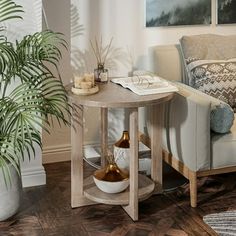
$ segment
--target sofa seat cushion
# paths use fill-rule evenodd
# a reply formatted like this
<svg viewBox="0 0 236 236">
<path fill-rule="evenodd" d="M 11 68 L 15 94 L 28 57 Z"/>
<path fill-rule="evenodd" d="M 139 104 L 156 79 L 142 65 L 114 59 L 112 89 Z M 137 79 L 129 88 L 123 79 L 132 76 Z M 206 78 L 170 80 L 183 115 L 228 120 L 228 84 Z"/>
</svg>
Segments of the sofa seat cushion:
<svg viewBox="0 0 236 236">
<path fill-rule="evenodd" d="M 229 133 L 223 135 L 221 134 L 212 133 L 211 141 L 212 147 L 212 155 L 211 153 L 212 160 L 212 164 L 211 168 L 216 169 L 218 168 L 222 168 L 232 166 L 236 166 L 236 122 L 234 119 L 234 123 Z"/>
</svg>

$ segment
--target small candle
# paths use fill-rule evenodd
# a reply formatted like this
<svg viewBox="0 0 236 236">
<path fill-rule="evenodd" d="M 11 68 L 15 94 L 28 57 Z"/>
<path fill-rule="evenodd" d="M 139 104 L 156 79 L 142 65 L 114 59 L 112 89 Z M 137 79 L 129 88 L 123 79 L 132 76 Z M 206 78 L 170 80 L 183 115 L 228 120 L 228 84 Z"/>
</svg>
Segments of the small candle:
<svg viewBox="0 0 236 236">
<path fill-rule="evenodd" d="M 80 88 L 81 84 L 82 81 L 83 83 L 83 77 L 75 77 L 74 80 L 74 87 L 76 88 Z"/>
<path fill-rule="evenodd" d="M 80 88 L 85 89 L 93 88 L 92 87 L 92 82 L 90 81 L 84 81 L 80 83 Z"/>
<path fill-rule="evenodd" d="M 84 76 L 84 80 L 87 82 L 92 82 L 92 87 L 93 87 L 95 83 L 94 78 L 94 74 L 93 73 L 87 74 L 89 73 L 85 73 Z"/>
</svg>

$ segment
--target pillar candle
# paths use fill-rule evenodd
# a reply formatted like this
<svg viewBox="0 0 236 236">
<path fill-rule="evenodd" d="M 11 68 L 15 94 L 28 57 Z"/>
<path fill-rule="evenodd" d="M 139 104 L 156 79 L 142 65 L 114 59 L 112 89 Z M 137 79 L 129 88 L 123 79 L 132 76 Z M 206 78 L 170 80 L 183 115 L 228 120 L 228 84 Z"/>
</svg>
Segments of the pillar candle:
<svg viewBox="0 0 236 236">
<path fill-rule="evenodd" d="M 80 88 L 85 89 L 93 88 L 92 87 L 92 82 L 90 81 L 84 81 L 80 83 Z"/>
<path fill-rule="evenodd" d="M 93 73 L 87 74 L 85 72 L 84 77 L 85 81 L 93 83 L 92 84 L 92 88 L 95 84 L 94 75 Z"/>
<path fill-rule="evenodd" d="M 74 77 L 74 87 L 76 88 L 80 88 L 80 85 L 83 80 L 83 77 Z"/>
</svg>

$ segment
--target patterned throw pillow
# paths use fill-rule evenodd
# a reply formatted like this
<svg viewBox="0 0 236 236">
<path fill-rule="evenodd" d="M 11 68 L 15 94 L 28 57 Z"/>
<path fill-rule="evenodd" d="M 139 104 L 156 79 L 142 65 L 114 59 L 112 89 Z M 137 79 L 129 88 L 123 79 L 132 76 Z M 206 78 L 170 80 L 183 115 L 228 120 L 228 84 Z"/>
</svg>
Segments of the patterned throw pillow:
<svg viewBox="0 0 236 236">
<path fill-rule="evenodd" d="M 233 109 L 236 113 L 236 59 L 222 60 L 199 60 L 192 58 L 187 58 L 186 61 L 187 70 L 189 77 L 189 85 L 209 95 L 219 99 L 229 104 Z"/>
<path fill-rule="evenodd" d="M 218 105 L 213 105 L 211 108 L 211 130 L 220 133 L 224 133 L 230 131 L 234 118 L 234 112 L 236 112 L 236 35 L 225 35 L 204 34 L 200 35 L 184 36 L 179 40 L 187 74 L 186 81 L 189 85 L 207 94 L 212 98 L 216 98 L 217 101 L 223 101 Z"/>
</svg>

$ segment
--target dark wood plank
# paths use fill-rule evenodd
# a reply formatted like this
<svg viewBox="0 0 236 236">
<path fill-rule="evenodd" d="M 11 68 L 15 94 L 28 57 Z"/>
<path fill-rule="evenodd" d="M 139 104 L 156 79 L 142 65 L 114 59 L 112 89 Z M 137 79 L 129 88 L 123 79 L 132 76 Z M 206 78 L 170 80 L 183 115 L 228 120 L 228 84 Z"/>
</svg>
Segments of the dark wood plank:
<svg viewBox="0 0 236 236">
<path fill-rule="evenodd" d="M 47 185 L 38 187 L 24 189 L 21 207 L 17 215 L 5 222 L 0 222 L 0 235 L 6 236 L 10 235 L 23 236 L 59 236 L 63 235 L 78 236 L 104 236 L 109 235 L 140 236 L 167 235 L 172 236 L 199 235 L 217 235 L 202 221 L 203 215 L 229 210 L 236 210 L 236 174 L 230 174 L 214 177 L 207 181 L 200 181 L 199 192 L 199 205 L 196 209 L 192 209 L 189 204 L 189 195 L 187 185 L 184 192 L 177 191 L 153 196 L 143 202 L 139 203 L 139 221 L 134 223 L 120 206 L 102 205 L 103 204 L 77 208 L 72 210 L 70 204 L 70 162 L 65 162 L 45 165 L 47 176 Z M 88 176 L 95 170 L 85 164 L 85 175 Z"/>
</svg>

